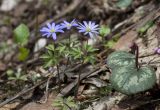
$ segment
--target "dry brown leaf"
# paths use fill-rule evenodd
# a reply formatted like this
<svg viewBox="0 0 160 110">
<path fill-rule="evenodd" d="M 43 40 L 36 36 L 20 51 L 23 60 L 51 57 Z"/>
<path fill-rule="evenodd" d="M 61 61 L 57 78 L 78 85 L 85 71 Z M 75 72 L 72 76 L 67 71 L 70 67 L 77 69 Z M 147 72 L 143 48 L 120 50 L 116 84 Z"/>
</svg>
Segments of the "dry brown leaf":
<svg viewBox="0 0 160 110">
<path fill-rule="evenodd" d="M 0 71 L 2 71 L 6 70 L 6 65 L 4 63 L 0 62 Z"/>
<path fill-rule="evenodd" d="M 132 30 L 128 31 L 124 36 L 122 36 L 114 46 L 113 49 L 118 50 L 129 51 L 131 46 L 132 46 L 137 37 L 137 32 Z"/>
<path fill-rule="evenodd" d="M 27 104 L 22 108 L 19 110 L 59 110 L 52 106 L 52 104 L 53 102 L 56 97 L 57 93 L 53 92 L 55 93 L 50 94 L 46 103 L 42 104 L 37 103 L 35 102 L 31 102 Z"/>
</svg>

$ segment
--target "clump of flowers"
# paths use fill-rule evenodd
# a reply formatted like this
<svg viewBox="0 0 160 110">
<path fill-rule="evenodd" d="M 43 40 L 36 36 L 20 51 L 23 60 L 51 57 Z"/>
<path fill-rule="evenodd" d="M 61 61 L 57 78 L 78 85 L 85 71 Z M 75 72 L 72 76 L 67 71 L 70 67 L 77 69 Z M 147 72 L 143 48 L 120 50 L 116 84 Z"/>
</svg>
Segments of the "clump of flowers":
<svg viewBox="0 0 160 110">
<path fill-rule="evenodd" d="M 96 49 L 92 46 L 77 40 L 78 41 L 71 41 L 70 36 L 69 37 L 68 43 L 65 44 L 65 43 L 58 42 L 58 43 L 55 42 L 57 39 L 57 34 L 60 33 L 64 33 L 64 29 L 70 30 L 71 28 L 75 28 L 77 29 L 79 33 L 83 33 L 83 35 L 87 36 L 92 39 L 94 39 L 98 36 L 99 32 L 99 25 L 94 22 L 90 21 L 89 22 L 85 21 L 82 22 L 84 23 L 77 22 L 75 19 L 70 22 L 66 21 L 64 21 L 61 23 L 57 24 L 53 22 L 51 23 L 47 23 L 46 26 L 45 26 L 40 29 L 40 33 L 41 32 L 43 37 L 52 38 L 53 38 L 54 42 L 53 43 L 46 47 L 47 49 L 47 53 L 46 53 L 40 58 L 43 58 L 45 62 L 45 67 L 47 67 L 56 66 L 57 68 L 58 77 L 59 87 L 59 93 L 60 91 L 61 86 L 60 77 L 60 69 L 59 71 L 60 62 L 67 57 L 69 57 L 68 58 L 67 62 L 79 62 L 83 64 L 85 63 L 89 63 L 94 64 L 96 60 L 95 55 Z M 80 82 L 80 72 L 78 76 L 78 80 L 77 89 L 78 89 Z M 69 64 L 71 64 L 70 63 L 66 63 Z M 68 45 L 69 42 L 69 47 Z"/>
</svg>

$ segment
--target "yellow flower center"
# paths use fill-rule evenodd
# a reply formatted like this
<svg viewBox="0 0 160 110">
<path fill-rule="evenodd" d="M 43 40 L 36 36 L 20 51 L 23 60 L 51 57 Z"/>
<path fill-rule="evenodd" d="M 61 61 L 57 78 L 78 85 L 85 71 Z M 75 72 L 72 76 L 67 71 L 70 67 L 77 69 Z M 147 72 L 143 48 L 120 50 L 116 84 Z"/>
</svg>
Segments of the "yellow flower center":
<svg viewBox="0 0 160 110">
<path fill-rule="evenodd" d="M 51 29 L 50 32 L 53 33 L 56 31 L 53 29 Z"/>
<path fill-rule="evenodd" d="M 68 27 L 71 27 L 71 24 L 67 24 Z"/>
<path fill-rule="evenodd" d="M 87 32 L 90 32 L 91 30 L 88 26 L 86 29 Z"/>
</svg>

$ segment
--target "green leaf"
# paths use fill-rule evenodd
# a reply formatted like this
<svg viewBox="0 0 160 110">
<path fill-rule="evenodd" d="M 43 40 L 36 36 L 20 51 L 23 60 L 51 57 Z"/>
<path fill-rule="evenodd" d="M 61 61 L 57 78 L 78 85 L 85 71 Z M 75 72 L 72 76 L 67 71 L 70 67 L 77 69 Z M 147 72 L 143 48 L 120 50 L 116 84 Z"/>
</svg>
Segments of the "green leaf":
<svg viewBox="0 0 160 110">
<path fill-rule="evenodd" d="M 75 108 L 73 109 L 77 108 L 77 105 L 75 101 L 74 102 L 74 98 L 69 96 L 68 98 L 64 98 L 64 99 L 60 97 L 58 97 L 55 101 L 54 99 L 53 106 L 57 107 L 61 110 L 68 110 L 69 109 L 68 106 L 71 108 Z"/>
<path fill-rule="evenodd" d="M 45 62 L 44 67 L 45 68 L 52 66 L 53 66 L 53 59 L 49 59 L 51 60 Z"/>
<path fill-rule="evenodd" d="M 122 9 L 124 9 L 131 5 L 131 4 L 133 0 L 118 0 L 117 4 L 116 2 L 116 6 L 117 6 Z"/>
<path fill-rule="evenodd" d="M 139 70 L 136 69 L 138 68 L 130 68 L 126 67 L 122 67 L 120 68 L 116 68 L 112 70 L 112 74 L 110 80 L 113 88 L 118 91 L 125 94 L 129 95 L 138 93 L 149 89 L 153 87 L 156 82 L 156 77 L 154 69 L 150 67 L 145 67 L 139 68 Z"/>
<path fill-rule="evenodd" d="M 51 57 L 49 55 L 45 54 L 43 55 L 39 58 L 45 59 L 49 59 Z"/>
<path fill-rule="evenodd" d="M 20 47 L 19 50 L 18 59 L 21 61 L 25 61 L 26 60 L 28 56 L 30 51 L 29 50 L 29 49 L 22 47 Z"/>
<path fill-rule="evenodd" d="M 111 69 L 125 66 L 130 67 L 135 67 L 135 55 L 129 53 L 124 51 L 117 51 L 112 53 L 108 56 L 107 61 L 108 68 L 109 66 Z"/>
<path fill-rule="evenodd" d="M 47 46 L 46 49 L 51 50 L 49 51 L 54 51 L 55 49 L 54 45 L 51 44 Z"/>
<path fill-rule="evenodd" d="M 111 48 L 115 45 L 113 44 L 116 44 L 116 42 L 112 40 L 110 40 L 107 42 L 108 43 L 104 45 L 106 46 L 104 47 Z"/>
<path fill-rule="evenodd" d="M 112 39 L 106 42 L 105 47 L 107 48 L 111 48 L 116 44 L 120 37 L 120 36 L 121 35 L 117 34 L 115 35 L 114 35 Z"/>
<path fill-rule="evenodd" d="M 17 80 L 16 77 L 9 77 L 8 80 Z"/>
<path fill-rule="evenodd" d="M 56 51 L 60 54 L 58 55 L 64 56 L 68 56 L 69 52 L 69 47 L 66 46 L 66 44 L 60 43 L 59 42 L 58 48 L 57 46 Z"/>
<path fill-rule="evenodd" d="M 142 35 L 147 32 L 148 29 L 154 25 L 154 22 L 152 21 L 150 21 L 148 22 L 138 30 L 139 34 Z"/>
<path fill-rule="evenodd" d="M 62 110 L 63 106 L 62 102 L 63 104 L 63 99 L 59 98 L 58 98 L 55 100 L 54 101 L 52 105 L 55 107 L 60 108 L 58 109 Z"/>
<path fill-rule="evenodd" d="M 58 64 L 60 59 L 61 59 L 61 56 L 58 50 L 56 49 L 58 48 L 54 48 L 54 45 L 49 45 L 45 48 L 47 48 L 47 52 L 40 57 L 41 58 L 45 61 L 44 66 L 45 68 L 56 65 Z"/>
<path fill-rule="evenodd" d="M 81 50 L 82 49 L 78 47 L 76 48 L 72 48 L 70 52 L 70 54 L 74 59 L 78 59 L 82 57 L 83 53 Z"/>
<path fill-rule="evenodd" d="M 25 75 L 21 75 L 23 76 L 20 76 L 19 80 L 27 81 L 27 76 Z"/>
<path fill-rule="evenodd" d="M 5 42 L 1 42 L 0 45 L 0 53 L 2 54 L 9 51 L 9 47 L 7 43 Z"/>
<path fill-rule="evenodd" d="M 28 43 L 28 39 L 30 34 L 29 29 L 25 24 L 21 24 L 13 31 L 14 34 L 14 38 L 16 43 L 22 45 L 26 45 Z"/>
<path fill-rule="evenodd" d="M 92 45 L 84 44 L 83 48 L 84 48 L 85 51 L 87 51 L 87 53 L 93 53 L 99 49 L 95 49 Z"/>
<path fill-rule="evenodd" d="M 111 30 L 108 26 L 102 25 L 99 31 L 101 37 L 102 36 L 103 37 L 108 35 L 109 33 L 110 35 Z"/>
<path fill-rule="evenodd" d="M 65 101 L 68 106 L 72 108 L 77 108 L 77 106 L 76 102 L 75 102 L 73 97 L 69 96 L 66 100 L 67 101 Z M 68 108 L 68 107 L 67 106 L 67 108 Z"/>
<path fill-rule="evenodd" d="M 6 71 L 8 77 L 10 77 L 14 75 L 14 73 L 13 75 L 14 71 L 10 69 L 8 71 L 7 69 L 7 73 Z"/>
<path fill-rule="evenodd" d="M 21 72 L 17 72 L 15 75 L 17 79 L 19 79 L 21 75 Z"/>
<path fill-rule="evenodd" d="M 87 63 L 88 62 L 92 64 L 93 65 L 96 61 L 95 56 L 96 58 L 96 56 L 92 54 L 93 55 L 89 55 L 85 57 L 84 58 L 84 63 Z"/>
</svg>

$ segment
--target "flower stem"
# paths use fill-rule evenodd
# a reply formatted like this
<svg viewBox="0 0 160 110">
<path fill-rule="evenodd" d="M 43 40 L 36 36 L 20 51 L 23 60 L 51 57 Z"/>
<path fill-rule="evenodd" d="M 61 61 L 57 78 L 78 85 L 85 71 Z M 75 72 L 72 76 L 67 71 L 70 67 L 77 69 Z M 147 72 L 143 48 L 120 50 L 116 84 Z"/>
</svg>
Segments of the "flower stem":
<svg viewBox="0 0 160 110">
<path fill-rule="evenodd" d="M 135 55 L 135 64 L 138 71 L 139 69 L 139 65 L 138 61 L 139 53 L 139 48 L 137 44 L 135 43 L 134 43 L 131 48 L 131 53 Z"/>
<path fill-rule="evenodd" d="M 59 65 L 57 64 L 56 66 L 58 78 L 58 83 L 59 89 L 58 87 L 58 92 L 60 92 L 61 88 L 60 75 L 59 69 Z M 56 50 L 55 52 L 56 48 L 55 42 L 53 42 L 54 48 L 54 56 L 56 56 Z"/>
<path fill-rule="evenodd" d="M 69 35 L 68 42 L 69 43 L 68 46 L 69 52 L 71 49 L 70 45 L 71 41 L 71 37 Z M 68 55 L 67 61 L 67 65 L 65 66 L 68 66 L 70 61 L 70 59 Z"/>
<path fill-rule="evenodd" d="M 139 46 L 138 48 L 137 44 L 135 44 L 136 50 L 135 51 L 136 59 L 135 57 L 136 63 L 136 67 L 138 71 L 139 69 L 139 65 L 138 61 L 139 53 Z"/>
<path fill-rule="evenodd" d="M 78 94 L 78 90 L 80 85 L 81 77 L 80 78 L 81 74 L 80 72 L 78 73 L 77 86 L 75 90 L 75 98 L 77 98 Z M 81 46 L 80 44 L 81 47 L 81 51 L 83 51 L 83 42 L 81 40 L 80 42 Z M 83 60 L 83 56 L 81 56 L 81 63 L 82 65 L 84 61 Z"/>
<path fill-rule="evenodd" d="M 57 63 L 56 67 L 57 65 L 57 69 L 58 79 L 58 84 L 59 88 L 58 91 L 60 94 L 61 86 L 60 76 L 59 69 L 59 65 Z"/>
</svg>

